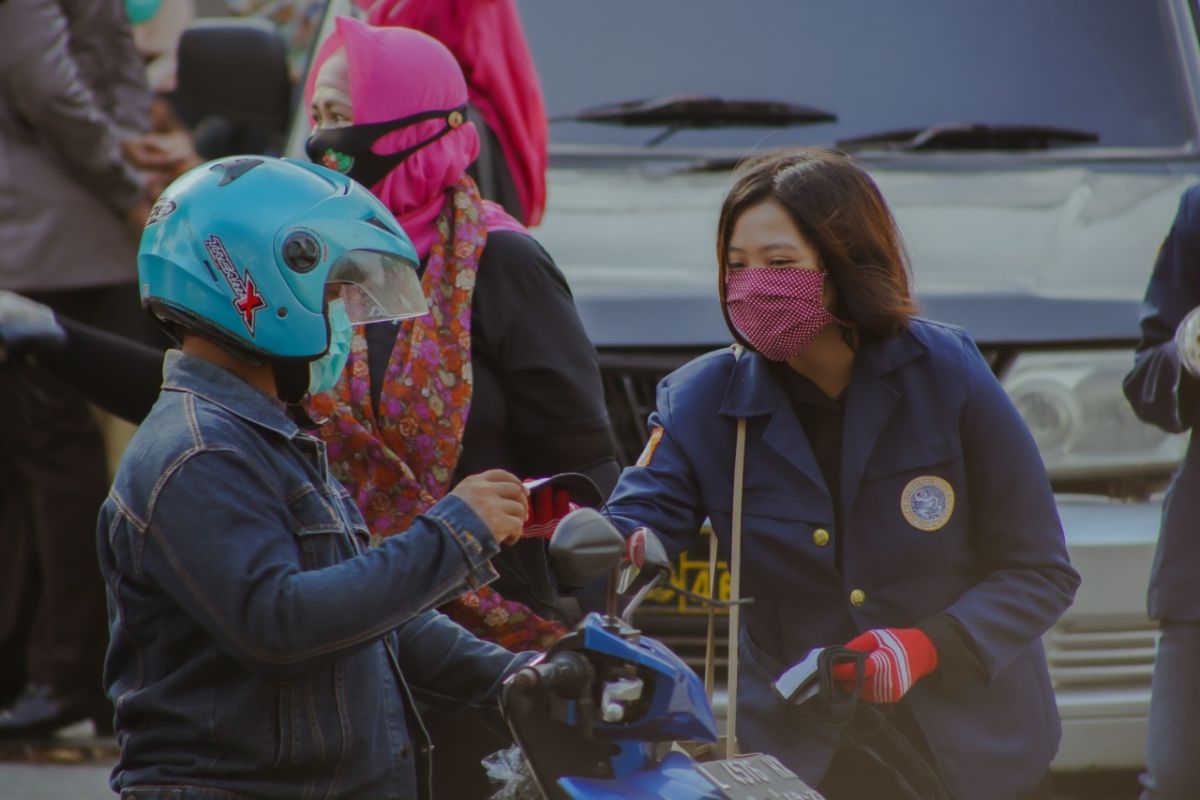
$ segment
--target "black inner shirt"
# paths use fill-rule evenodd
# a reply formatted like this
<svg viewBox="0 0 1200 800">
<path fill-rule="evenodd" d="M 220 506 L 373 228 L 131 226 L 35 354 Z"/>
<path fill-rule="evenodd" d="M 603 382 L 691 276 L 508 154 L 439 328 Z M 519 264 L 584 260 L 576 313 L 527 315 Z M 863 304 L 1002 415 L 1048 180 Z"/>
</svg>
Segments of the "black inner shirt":
<svg viewBox="0 0 1200 800">
<path fill-rule="evenodd" d="M 772 362 L 771 369 L 790 401 L 803 429 L 826 484 L 833 506 L 833 537 L 835 549 L 835 566 L 840 575 L 842 569 L 842 512 L 840 498 L 840 489 L 842 465 L 842 446 L 846 392 L 837 398 L 832 398 L 813 382 L 784 363 Z"/>
</svg>

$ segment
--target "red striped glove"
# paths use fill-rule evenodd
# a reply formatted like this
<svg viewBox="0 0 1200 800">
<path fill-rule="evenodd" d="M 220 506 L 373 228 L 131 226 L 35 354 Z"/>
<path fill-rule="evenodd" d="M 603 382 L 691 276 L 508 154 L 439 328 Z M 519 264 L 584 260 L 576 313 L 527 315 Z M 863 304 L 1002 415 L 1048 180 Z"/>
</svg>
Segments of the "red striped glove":
<svg viewBox="0 0 1200 800">
<path fill-rule="evenodd" d="M 565 515 L 580 507 L 570 500 L 570 495 L 567 490 L 548 483 L 539 483 L 531 490 L 528 501 L 529 509 L 522 536 L 524 538 L 551 538 L 559 522 Z"/>
<path fill-rule="evenodd" d="M 863 665 L 864 679 L 861 697 L 874 703 L 893 703 L 899 701 L 917 680 L 933 671 L 938 666 L 938 655 L 932 642 L 924 632 L 915 628 L 886 628 L 868 631 L 856 637 L 845 645 L 849 649 L 869 654 Z M 833 666 L 832 675 L 846 692 L 852 691 L 857 680 L 856 665 L 852 663 L 840 663 Z"/>
</svg>

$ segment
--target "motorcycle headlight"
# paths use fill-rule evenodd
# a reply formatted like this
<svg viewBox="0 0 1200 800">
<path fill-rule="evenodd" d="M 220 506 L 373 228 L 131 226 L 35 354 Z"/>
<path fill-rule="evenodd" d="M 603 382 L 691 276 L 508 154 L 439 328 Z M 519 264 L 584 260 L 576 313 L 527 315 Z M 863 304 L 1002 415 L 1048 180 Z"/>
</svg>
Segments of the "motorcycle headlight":
<svg viewBox="0 0 1200 800">
<path fill-rule="evenodd" d="M 1051 479 L 1099 478 L 1170 472 L 1181 459 L 1188 439 L 1184 434 L 1169 434 L 1136 418 L 1123 393 L 1122 380 L 1132 366 L 1132 353 L 1127 350 L 1101 350 L 1093 351 L 1030 353 L 1020 354 L 1000 380 L 1035 438 Z"/>
</svg>

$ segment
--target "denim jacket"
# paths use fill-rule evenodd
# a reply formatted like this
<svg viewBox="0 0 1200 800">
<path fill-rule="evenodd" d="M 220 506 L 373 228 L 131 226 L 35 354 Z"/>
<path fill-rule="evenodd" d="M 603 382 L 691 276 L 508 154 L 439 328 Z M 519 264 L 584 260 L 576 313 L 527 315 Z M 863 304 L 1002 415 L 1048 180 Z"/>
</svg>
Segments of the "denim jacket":
<svg viewBox="0 0 1200 800">
<path fill-rule="evenodd" d="M 97 543 L 108 592 L 110 636 L 103 681 L 116 709 L 115 722 L 121 753 L 110 784 L 126 798 L 415 798 L 427 795 L 429 743 L 413 705 L 413 695 L 455 703 L 494 703 L 501 677 L 527 660 L 474 637 L 431 608 L 495 577 L 488 560 L 499 548 L 484 522 L 459 498 L 447 495 L 405 533 L 368 550 L 366 525 L 349 495 L 329 473 L 323 443 L 299 430 L 278 402 L 211 362 L 171 350 L 165 359 L 163 394 L 130 443 L 100 517 Z"/>
</svg>

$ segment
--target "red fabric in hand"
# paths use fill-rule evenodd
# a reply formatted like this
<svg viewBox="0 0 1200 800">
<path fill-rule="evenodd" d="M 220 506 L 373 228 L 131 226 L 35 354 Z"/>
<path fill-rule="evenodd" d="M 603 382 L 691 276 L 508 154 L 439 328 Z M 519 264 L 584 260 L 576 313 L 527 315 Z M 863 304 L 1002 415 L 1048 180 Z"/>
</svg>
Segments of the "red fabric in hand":
<svg viewBox="0 0 1200 800">
<path fill-rule="evenodd" d="M 868 631 L 856 637 L 845 645 L 849 649 L 869 654 L 863 665 L 864 681 L 861 696 L 870 703 L 893 703 L 899 701 L 918 679 L 932 672 L 939 665 L 936 647 L 925 633 L 915 628 L 886 628 Z M 832 675 L 846 692 L 853 691 L 857 678 L 856 664 L 840 663 L 833 666 Z"/>
<path fill-rule="evenodd" d="M 551 538 L 560 520 L 571 511 L 580 507 L 570 501 L 570 495 L 567 490 L 548 484 L 544 484 L 531 491 L 529 498 L 529 510 L 523 532 L 523 538 Z"/>
</svg>

